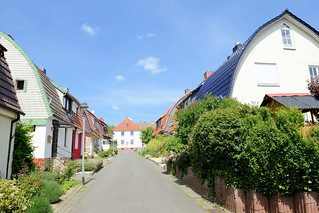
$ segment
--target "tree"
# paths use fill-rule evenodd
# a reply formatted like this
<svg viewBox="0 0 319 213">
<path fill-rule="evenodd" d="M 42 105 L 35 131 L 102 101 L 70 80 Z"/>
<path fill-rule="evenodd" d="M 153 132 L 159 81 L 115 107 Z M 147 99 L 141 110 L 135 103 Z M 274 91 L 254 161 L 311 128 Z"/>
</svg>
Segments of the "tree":
<svg viewBox="0 0 319 213">
<path fill-rule="evenodd" d="M 18 174 L 23 167 L 27 167 L 29 171 L 31 171 L 35 169 L 35 164 L 33 161 L 34 157 L 33 154 L 34 148 L 32 144 L 32 137 L 31 133 L 32 133 L 34 129 L 33 125 L 29 124 L 25 124 L 19 123 L 16 126 L 15 132 L 14 147 L 13 156 L 12 169 L 12 173 L 13 175 Z"/>
<path fill-rule="evenodd" d="M 151 127 L 147 127 L 147 128 L 141 131 L 141 137 L 140 137 L 142 141 L 142 143 L 146 144 L 152 139 L 152 135 L 154 131 L 155 130 Z"/>
<path fill-rule="evenodd" d="M 108 135 L 111 136 L 113 135 L 113 129 L 116 127 L 113 125 L 108 125 Z"/>
</svg>

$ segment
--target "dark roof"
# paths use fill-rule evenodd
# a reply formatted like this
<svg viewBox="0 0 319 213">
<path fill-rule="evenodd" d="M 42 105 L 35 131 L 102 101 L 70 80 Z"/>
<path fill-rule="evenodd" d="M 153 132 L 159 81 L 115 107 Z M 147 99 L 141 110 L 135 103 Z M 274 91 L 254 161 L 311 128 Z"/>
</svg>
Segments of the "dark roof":
<svg viewBox="0 0 319 213">
<path fill-rule="evenodd" d="M 68 117 L 67 113 L 66 112 L 63 108 L 62 104 L 59 98 L 59 96 L 54 85 L 53 85 L 51 81 L 52 81 L 41 69 L 37 67 L 40 77 L 42 83 L 44 88 L 45 92 L 47 98 L 54 117 L 61 122 L 74 125 L 73 124 L 73 120 L 72 117 Z"/>
<path fill-rule="evenodd" d="M 6 51 L 7 51 L 0 43 L 0 107 L 2 107 L 14 112 L 24 115 L 23 111 L 22 111 L 18 101 L 14 87 L 12 75 L 5 58 L 4 53 Z"/>
<path fill-rule="evenodd" d="M 272 99 L 289 108 L 294 108 L 296 107 L 302 109 L 304 113 L 313 109 L 319 109 L 319 100 L 315 97 L 309 94 L 302 93 L 298 94 L 295 93 L 290 95 L 288 94 L 282 95 L 284 94 L 266 94 L 262 103 L 261 106 L 267 106 L 267 104 L 271 102 L 269 101 Z"/>
<path fill-rule="evenodd" d="M 209 77 L 206 80 L 200 89 L 197 95 L 196 100 L 202 99 L 206 93 L 210 93 L 214 95 L 225 97 L 229 98 L 231 93 L 234 82 L 234 78 L 235 72 L 241 57 L 253 39 L 262 31 L 270 25 L 280 19 L 286 15 L 288 15 L 302 24 L 312 31 L 315 34 L 319 36 L 319 32 L 286 9 L 283 13 L 267 22 L 256 30 L 235 52 Z"/>
<path fill-rule="evenodd" d="M 153 128 L 154 129 L 156 125 L 155 122 L 151 122 L 149 123 L 146 122 L 142 123 L 135 123 L 143 130 L 149 127 Z"/>
</svg>

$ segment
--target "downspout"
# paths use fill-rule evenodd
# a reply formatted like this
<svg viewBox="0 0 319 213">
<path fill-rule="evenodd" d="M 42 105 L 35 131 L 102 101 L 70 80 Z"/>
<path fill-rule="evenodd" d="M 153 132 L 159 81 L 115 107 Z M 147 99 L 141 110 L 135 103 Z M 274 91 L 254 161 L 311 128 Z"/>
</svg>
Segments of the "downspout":
<svg viewBox="0 0 319 213">
<path fill-rule="evenodd" d="M 13 139 L 15 134 L 13 134 L 13 127 L 14 123 L 18 122 L 20 119 L 20 115 L 18 112 L 17 117 L 16 119 L 11 121 L 10 134 L 9 142 L 8 153 L 6 172 L 6 179 L 8 179 L 8 175 L 10 162 L 11 150 L 12 139 Z"/>
</svg>

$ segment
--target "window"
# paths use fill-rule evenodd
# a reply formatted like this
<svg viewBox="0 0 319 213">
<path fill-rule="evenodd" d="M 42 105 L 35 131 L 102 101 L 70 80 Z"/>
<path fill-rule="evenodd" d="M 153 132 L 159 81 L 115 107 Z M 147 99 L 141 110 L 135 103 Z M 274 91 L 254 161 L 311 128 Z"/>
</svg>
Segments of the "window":
<svg viewBox="0 0 319 213">
<path fill-rule="evenodd" d="M 131 140 L 130 143 L 132 145 L 134 145 L 134 140 Z"/>
<path fill-rule="evenodd" d="M 319 73 L 319 66 L 315 67 L 317 66 L 310 66 L 309 69 L 311 80 L 317 80 Z"/>
<path fill-rule="evenodd" d="M 129 127 L 129 124 L 126 124 L 126 127 Z"/>
<path fill-rule="evenodd" d="M 257 80 L 257 86 L 279 86 L 279 82 L 276 64 L 268 63 L 255 63 L 255 67 Z"/>
<path fill-rule="evenodd" d="M 121 136 L 124 136 L 124 131 L 122 131 L 121 134 Z"/>
<path fill-rule="evenodd" d="M 124 145 L 124 140 L 121 140 L 121 145 Z"/>
<path fill-rule="evenodd" d="M 132 137 L 134 135 L 134 131 L 131 131 L 130 135 L 131 134 Z"/>
<path fill-rule="evenodd" d="M 292 39 L 290 28 L 287 24 L 283 23 L 281 27 L 281 31 L 282 39 L 284 47 L 285 48 L 293 48 L 293 44 Z"/>
<path fill-rule="evenodd" d="M 126 142 L 126 146 L 127 145 L 130 143 Z"/>
<path fill-rule="evenodd" d="M 67 129 L 65 127 L 65 133 L 64 137 L 65 135 L 64 141 L 64 145 L 66 148 L 67 144 Z"/>
<path fill-rule="evenodd" d="M 27 89 L 27 81 L 25 80 L 16 80 L 16 90 L 19 91 L 23 90 L 25 93 Z"/>
</svg>

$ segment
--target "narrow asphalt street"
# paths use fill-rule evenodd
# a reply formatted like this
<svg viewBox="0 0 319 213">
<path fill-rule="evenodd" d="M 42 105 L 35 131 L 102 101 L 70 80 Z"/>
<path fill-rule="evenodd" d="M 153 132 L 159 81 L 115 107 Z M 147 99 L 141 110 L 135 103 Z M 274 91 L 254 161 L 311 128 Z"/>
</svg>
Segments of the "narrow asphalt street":
<svg viewBox="0 0 319 213">
<path fill-rule="evenodd" d="M 86 192 L 73 209 L 72 213 L 95 212 L 102 212 L 123 213 L 130 212 L 135 213 L 179 212 L 183 213 L 188 212 L 194 213 L 201 212 L 207 212 L 201 206 L 192 199 L 175 184 L 162 174 L 163 170 L 150 161 L 144 159 L 134 152 L 121 152 L 98 176 L 91 185 Z"/>
</svg>

